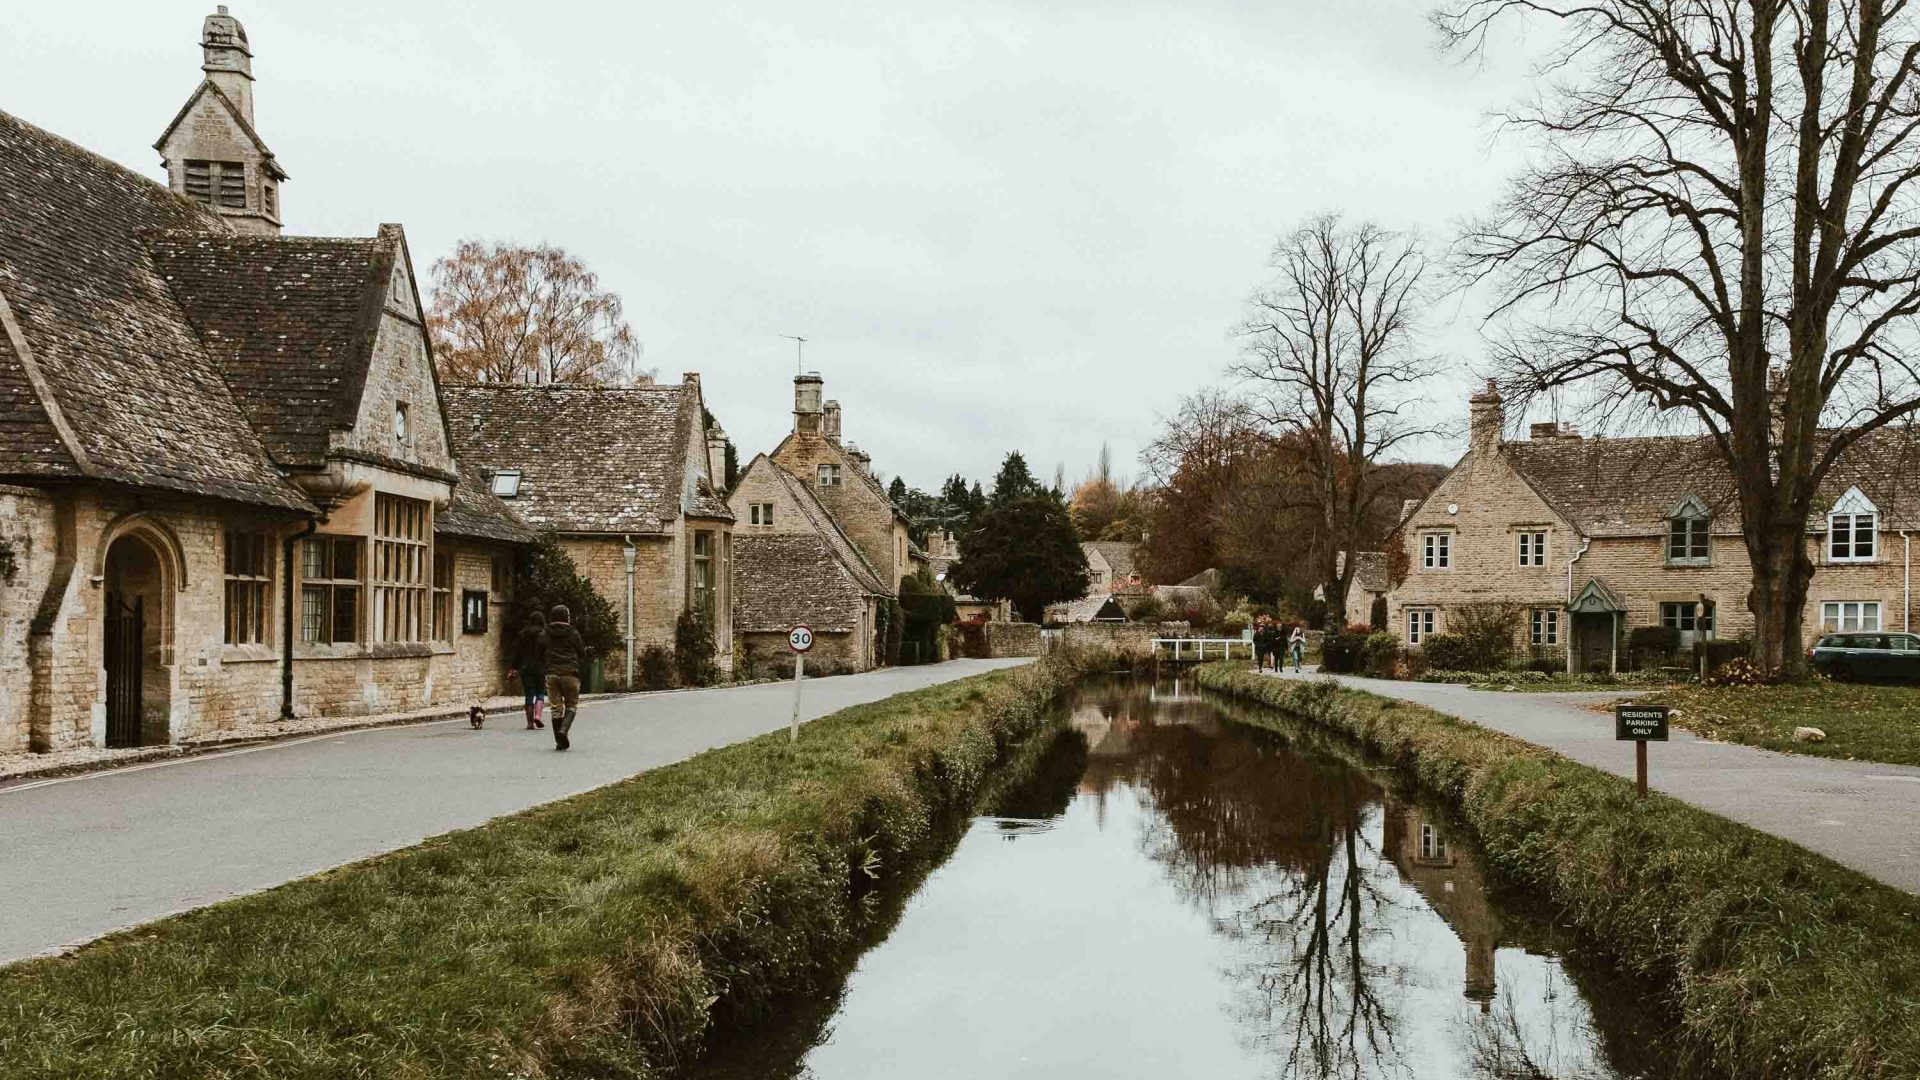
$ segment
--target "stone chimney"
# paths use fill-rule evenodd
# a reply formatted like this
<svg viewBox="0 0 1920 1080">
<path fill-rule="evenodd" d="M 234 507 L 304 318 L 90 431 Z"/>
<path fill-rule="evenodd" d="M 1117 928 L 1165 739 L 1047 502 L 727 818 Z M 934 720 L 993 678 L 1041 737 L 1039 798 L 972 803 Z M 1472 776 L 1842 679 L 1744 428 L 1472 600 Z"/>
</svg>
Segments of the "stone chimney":
<svg viewBox="0 0 1920 1080">
<path fill-rule="evenodd" d="M 716 490 L 723 490 L 727 484 L 726 467 L 726 452 L 729 438 L 717 423 L 706 431 L 707 456 L 710 482 Z"/>
<path fill-rule="evenodd" d="M 261 139 L 256 128 L 250 46 L 244 29 L 223 4 L 204 20 L 201 40 L 204 80 L 154 146 L 160 153 L 170 189 L 217 212 L 236 231 L 277 236 L 282 229 L 278 187 L 287 177 Z"/>
<path fill-rule="evenodd" d="M 837 400 L 829 400 L 824 403 L 823 422 L 823 434 L 831 441 L 838 443 L 841 437 L 841 407 Z"/>
<path fill-rule="evenodd" d="M 817 372 L 807 372 L 794 377 L 794 424 L 793 431 L 797 434 L 820 434 L 822 420 L 822 402 L 823 380 Z"/>
<path fill-rule="evenodd" d="M 1470 451 L 1476 453 L 1491 452 L 1497 450 L 1503 434 L 1505 419 L 1503 400 L 1493 381 L 1489 379 L 1484 390 L 1469 397 L 1470 415 Z"/>
<path fill-rule="evenodd" d="M 929 557 L 935 559 L 944 559 L 956 556 L 953 539 L 950 532 L 944 529 L 929 534 L 926 547 Z"/>
<path fill-rule="evenodd" d="M 226 5 L 218 5 L 215 13 L 204 18 L 201 44 L 203 52 L 202 69 L 207 79 L 211 81 L 237 105 L 243 118 L 250 127 L 254 123 L 253 80 L 250 66 L 251 54 L 244 29 L 236 18 L 230 15 Z"/>
<path fill-rule="evenodd" d="M 864 475 L 872 476 L 870 455 L 851 442 L 843 443 L 846 455 Z"/>
</svg>

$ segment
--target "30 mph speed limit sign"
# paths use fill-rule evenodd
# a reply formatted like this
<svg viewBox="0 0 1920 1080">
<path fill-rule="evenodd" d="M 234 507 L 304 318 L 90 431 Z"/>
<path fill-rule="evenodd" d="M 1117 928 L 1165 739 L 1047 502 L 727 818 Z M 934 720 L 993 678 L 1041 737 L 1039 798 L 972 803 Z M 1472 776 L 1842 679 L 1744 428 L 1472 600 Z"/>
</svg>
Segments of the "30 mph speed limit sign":
<svg viewBox="0 0 1920 1080">
<path fill-rule="evenodd" d="M 789 643 L 792 650 L 797 653 L 804 653 L 811 649 L 814 642 L 814 634 L 810 627 L 803 625 L 792 627 L 789 633 Z"/>
</svg>

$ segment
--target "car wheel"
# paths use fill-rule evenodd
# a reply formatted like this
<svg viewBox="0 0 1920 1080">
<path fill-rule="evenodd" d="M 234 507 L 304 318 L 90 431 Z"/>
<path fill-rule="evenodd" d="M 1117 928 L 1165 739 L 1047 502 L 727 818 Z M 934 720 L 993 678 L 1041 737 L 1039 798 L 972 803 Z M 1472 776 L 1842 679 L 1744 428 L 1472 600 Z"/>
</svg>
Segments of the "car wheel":
<svg viewBox="0 0 1920 1080">
<path fill-rule="evenodd" d="M 1849 664 L 1841 663 L 1833 663 L 1828 669 L 1829 677 L 1837 681 L 1852 681 L 1852 670 Z"/>
</svg>

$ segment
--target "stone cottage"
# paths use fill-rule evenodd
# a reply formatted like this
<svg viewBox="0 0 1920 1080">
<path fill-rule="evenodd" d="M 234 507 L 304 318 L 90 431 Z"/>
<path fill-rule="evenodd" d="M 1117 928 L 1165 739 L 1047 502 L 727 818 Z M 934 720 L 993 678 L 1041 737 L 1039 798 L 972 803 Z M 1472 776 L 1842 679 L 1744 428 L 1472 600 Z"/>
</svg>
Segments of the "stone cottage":
<svg viewBox="0 0 1920 1080">
<path fill-rule="evenodd" d="M 879 609 L 893 593 L 808 485 L 761 454 L 742 471 L 728 500 L 735 519 L 734 627 L 739 658 L 754 672 L 791 668 L 787 633 L 794 625 L 809 625 L 816 638 L 807 663 L 818 673 L 863 671 L 880 662 Z"/>
<path fill-rule="evenodd" d="M 489 695 L 503 687 L 497 610 L 516 546 L 532 535 L 486 492 L 464 485 L 448 440 L 405 234 L 393 224 L 366 238 L 280 236 L 279 167 L 255 130 L 247 35 L 223 9 L 203 26 L 204 80 L 160 141 L 169 183 L 160 185 L 12 116 L 0 113 L 0 486 L 0 664 L 0 752 L 159 743 L 207 736 L 245 721 L 287 715 L 376 713 Z"/>
<path fill-rule="evenodd" d="M 1009 600 L 986 600 L 971 595 L 955 587 L 949 578 L 950 569 L 961 558 L 957 540 L 950 531 L 941 530 L 928 535 L 927 562 L 929 572 L 955 600 L 956 620 L 960 622 L 1006 622 L 1012 619 L 1012 606 Z"/>
<path fill-rule="evenodd" d="M 1730 476 L 1706 437 L 1589 438 L 1562 424 L 1534 424 L 1527 440 L 1504 440 L 1504 402 L 1491 385 L 1471 398 L 1470 448 L 1444 479 L 1404 520 L 1400 533 L 1407 571 L 1389 592 L 1389 624 L 1411 646 L 1448 627 L 1448 612 L 1470 603 L 1491 602 L 1520 608 L 1517 645 L 1565 654 L 1570 671 L 1615 667 L 1632 627 L 1665 626 L 1678 631 L 1681 641 L 1750 635 L 1754 621 L 1744 602 L 1752 579 Z M 1819 494 L 1805 533 L 1807 554 L 1816 567 L 1808 597 L 1805 631 L 1912 628 L 1911 553 L 1907 534 L 1920 526 L 1920 454 L 1903 433 L 1885 430 L 1862 439 L 1835 467 Z"/>
<path fill-rule="evenodd" d="M 495 385 L 446 387 L 445 396 L 454 450 L 466 467 L 487 478 L 488 490 L 531 526 L 551 532 L 621 619 L 620 634 L 629 645 L 626 655 L 608 658 L 606 677 L 610 686 L 630 686 L 630 658 L 650 647 L 674 648 L 677 619 L 684 610 L 696 611 L 712 628 L 719 668 L 731 671 L 733 516 L 714 484 L 724 473 L 725 443 L 717 436 L 709 442 L 699 376 L 689 372 L 680 384 L 611 387 Z"/>
<path fill-rule="evenodd" d="M 842 440 L 842 413 L 838 401 L 822 401 L 823 381 L 819 373 L 805 373 L 794 378 L 794 428 L 768 456 L 771 462 L 807 485 L 883 581 L 889 595 L 897 594 L 900 579 L 915 570 L 907 517 L 873 476 L 870 457 L 853 444 Z"/>
</svg>

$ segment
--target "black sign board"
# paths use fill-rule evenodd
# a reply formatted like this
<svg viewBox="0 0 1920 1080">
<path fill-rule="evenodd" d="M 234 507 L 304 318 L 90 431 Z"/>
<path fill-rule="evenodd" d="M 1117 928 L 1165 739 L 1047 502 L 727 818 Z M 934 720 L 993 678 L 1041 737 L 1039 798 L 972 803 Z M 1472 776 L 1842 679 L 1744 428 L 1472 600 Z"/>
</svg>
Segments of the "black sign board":
<svg viewBox="0 0 1920 1080">
<path fill-rule="evenodd" d="M 1616 741 L 1668 741 L 1669 707 L 1644 705 L 1623 704 L 1615 706 Z"/>
</svg>

